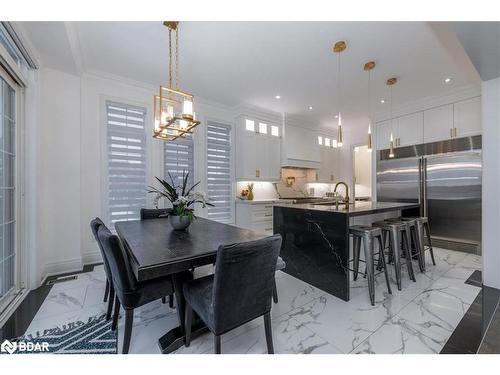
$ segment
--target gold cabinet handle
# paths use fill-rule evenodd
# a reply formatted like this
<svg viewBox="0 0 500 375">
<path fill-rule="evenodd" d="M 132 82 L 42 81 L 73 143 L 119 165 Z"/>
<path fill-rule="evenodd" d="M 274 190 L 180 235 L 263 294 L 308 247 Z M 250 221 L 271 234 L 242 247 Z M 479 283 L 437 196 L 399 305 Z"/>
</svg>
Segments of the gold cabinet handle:
<svg viewBox="0 0 500 375">
<path fill-rule="evenodd" d="M 457 128 L 454 128 L 454 136 L 456 139 L 457 135 Z"/>
<path fill-rule="evenodd" d="M 453 138 L 453 128 L 450 128 L 450 138 Z"/>
<path fill-rule="evenodd" d="M 260 171 L 258 168 L 256 171 L 256 178 L 259 178 L 260 176 Z"/>
</svg>

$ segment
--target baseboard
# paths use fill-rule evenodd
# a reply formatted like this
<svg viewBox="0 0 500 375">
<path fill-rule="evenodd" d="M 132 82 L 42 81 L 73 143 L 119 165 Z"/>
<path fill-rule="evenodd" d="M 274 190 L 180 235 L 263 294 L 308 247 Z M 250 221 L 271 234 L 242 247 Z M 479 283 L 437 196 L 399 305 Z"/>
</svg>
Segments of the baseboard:
<svg viewBox="0 0 500 375">
<path fill-rule="evenodd" d="M 103 261 L 100 251 L 88 251 L 90 252 L 86 252 L 82 253 L 82 262 L 84 265 L 102 263 Z"/>
<path fill-rule="evenodd" d="M 73 258 L 75 259 L 70 259 L 58 262 L 50 262 L 45 265 L 45 269 L 42 275 L 42 281 L 46 279 L 47 277 L 60 274 L 80 271 L 83 269 L 83 265 L 82 258 Z"/>
</svg>

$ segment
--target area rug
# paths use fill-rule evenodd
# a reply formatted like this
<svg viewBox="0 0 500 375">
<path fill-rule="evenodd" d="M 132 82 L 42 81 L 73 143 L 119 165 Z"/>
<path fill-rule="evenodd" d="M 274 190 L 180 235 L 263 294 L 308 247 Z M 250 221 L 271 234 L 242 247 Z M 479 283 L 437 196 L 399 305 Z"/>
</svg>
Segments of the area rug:
<svg viewBox="0 0 500 375">
<path fill-rule="evenodd" d="M 105 315 L 91 317 L 85 322 L 82 321 L 72 322 L 61 327 L 54 328 L 21 337 L 16 341 L 29 341 L 35 343 L 42 343 L 47 342 L 49 345 L 48 353 L 61 354 L 117 354 L 117 331 L 111 331 L 111 320 L 106 321 Z"/>
</svg>

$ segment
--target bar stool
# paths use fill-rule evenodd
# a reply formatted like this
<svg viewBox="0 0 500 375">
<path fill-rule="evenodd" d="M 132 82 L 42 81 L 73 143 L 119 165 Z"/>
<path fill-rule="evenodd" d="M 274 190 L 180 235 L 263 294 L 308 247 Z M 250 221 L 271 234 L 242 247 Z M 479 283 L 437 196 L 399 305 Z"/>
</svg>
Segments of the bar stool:
<svg viewBox="0 0 500 375">
<path fill-rule="evenodd" d="M 349 227 L 349 234 L 353 236 L 353 266 L 354 280 L 357 280 L 360 258 L 361 241 L 363 245 L 365 257 L 366 269 L 364 274 L 367 278 L 371 305 L 375 305 L 375 286 L 374 279 L 376 275 L 374 271 L 374 241 L 378 239 L 379 247 L 378 255 L 384 271 L 388 292 L 392 295 L 384 252 L 384 246 L 382 238 L 382 230 L 379 228 L 357 225 Z"/>
<path fill-rule="evenodd" d="M 433 265 L 436 265 L 433 250 L 429 222 L 427 217 L 415 217 L 410 219 L 415 219 L 416 223 L 416 233 L 418 240 L 421 245 L 420 249 L 423 268 L 425 272 L 425 250 L 429 250 L 431 258 Z M 428 247 L 425 247 L 425 237 L 427 237 Z M 425 231 L 425 236 L 424 234 Z"/>
<path fill-rule="evenodd" d="M 418 235 L 417 218 L 411 217 L 402 217 L 398 218 L 387 219 L 384 221 L 391 222 L 404 222 L 407 226 L 407 232 L 409 235 L 409 240 L 410 250 L 415 249 L 415 253 L 417 257 L 419 268 L 422 273 L 425 272 L 425 262 L 423 259 L 423 245 L 424 247 L 423 237 Z M 412 251 L 409 252 L 412 253 Z"/>
<path fill-rule="evenodd" d="M 389 253 L 394 261 L 397 285 L 399 290 L 401 290 L 401 256 L 403 253 L 406 257 L 406 264 L 409 276 L 412 281 L 416 281 L 411 260 L 411 250 L 409 245 L 407 229 L 408 228 L 407 224 L 403 222 L 381 221 L 371 224 L 375 227 L 382 229 L 383 235 L 383 244 L 385 250 L 385 240 L 387 235 L 389 235 Z M 404 246 L 400 246 L 402 242 Z"/>
</svg>

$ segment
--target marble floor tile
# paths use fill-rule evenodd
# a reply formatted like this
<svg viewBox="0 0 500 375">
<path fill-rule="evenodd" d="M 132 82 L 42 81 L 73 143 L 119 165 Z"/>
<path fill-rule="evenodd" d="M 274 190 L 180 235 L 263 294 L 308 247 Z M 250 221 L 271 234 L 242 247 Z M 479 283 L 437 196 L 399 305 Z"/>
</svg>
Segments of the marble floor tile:
<svg viewBox="0 0 500 375">
<path fill-rule="evenodd" d="M 285 314 L 272 321 L 273 343 L 275 353 L 288 354 L 320 354 L 322 353 L 335 354 L 342 353 L 327 341 L 311 330 L 288 315 Z M 267 349 L 264 326 L 263 325 L 239 335 L 226 343 L 221 345 L 221 352 L 227 354 L 263 354 L 267 353 Z"/>
<path fill-rule="evenodd" d="M 434 339 L 427 337 L 410 325 L 403 319 L 398 317 L 394 317 L 389 321 L 385 322 L 376 332 L 371 335 L 350 353 L 357 354 L 433 354 L 438 353 L 442 346 L 440 342 L 435 342 Z"/>
<path fill-rule="evenodd" d="M 106 278 L 105 273 L 98 270 L 98 271 L 76 274 L 77 279 L 53 284 L 51 291 L 54 293 L 85 286 L 90 285 L 95 285 L 101 287 L 104 293 Z"/>
<path fill-rule="evenodd" d="M 87 286 L 79 286 L 71 289 L 67 289 L 60 291 L 50 291 L 49 294 L 37 313 L 35 319 L 47 317 L 71 311 L 81 310 L 84 306 L 85 297 L 87 289 Z"/>
</svg>

